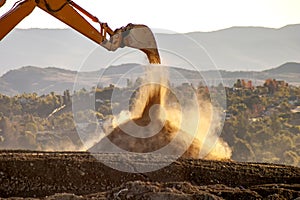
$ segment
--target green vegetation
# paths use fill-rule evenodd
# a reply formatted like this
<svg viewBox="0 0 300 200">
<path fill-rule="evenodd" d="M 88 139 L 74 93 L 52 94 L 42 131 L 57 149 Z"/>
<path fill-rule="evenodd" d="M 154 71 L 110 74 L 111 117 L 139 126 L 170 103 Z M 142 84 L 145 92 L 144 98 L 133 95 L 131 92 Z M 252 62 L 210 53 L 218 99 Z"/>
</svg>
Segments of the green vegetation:
<svg viewBox="0 0 300 200">
<path fill-rule="evenodd" d="M 75 150 L 84 149 L 77 133 L 74 122 L 74 116 L 78 123 L 85 124 L 84 128 L 87 132 L 97 129 L 97 123 L 91 119 L 97 119 L 101 123 L 112 116 L 112 108 L 118 112 L 122 110 L 124 105 L 128 105 L 126 94 L 132 94 L 135 83 L 128 81 L 127 88 L 116 88 L 112 85 L 104 88 L 97 88 L 90 91 L 83 89 L 72 94 L 67 90 L 61 95 L 52 93 L 40 96 L 36 94 L 22 94 L 10 97 L 0 94 L 0 148 L 19 149 L 52 150 Z M 233 87 L 226 87 L 227 103 L 226 118 L 221 136 L 229 145 L 233 151 L 232 159 L 239 161 L 270 162 L 300 166 L 300 87 L 290 86 L 284 82 L 268 79 L 263 85 L 254 87 L 250 81 L 237 80 Z M 209 91 L 216 91 L 221 85 L 209 89 L 201 84 L 196 88 L 190 85 L 183 84 L 173 89 L 179 93 L 175 95 L 191 96 L 194 90 L 203 98 L 209 99 Z M 111 103 L 111 97 L 113 93 L 125 102 Z M 72 105 L 77 108 L 76 112 L 72 113 Z M 81 106 L 80 102 L 89 102 Z"/>
<path fill-rule="evenodd" d="M 261 86 L 254 87 L 250 84 L 242 84 L 239 79 L 233 88 L 226 88 L 227 94 L 227 115 L 222 134 L 221 136 L 229 143 L 233 150 L 232 159 L 240 161 L 270 162 L 275 163 L 280 163 L 300 166 L 300 108 L 298 112 L 300 100 L 300 88 L 291 86 L 282 81 L 278 81 L 269 79 Z"/>
<path fill-rule="evenodd" d="M 69 148 L 74 149 L 78 148 L 81 144 L 76 132 L 71 112 L 65 112 L 59 113 L 60 108 L 70 107 L 71 101 L 69 91 L 65 91 L 64 95 L 59 95 L 52 93 L 47 95 L 37 96 L 37 94 L 24 94 L 11 97 L 0 95 L 0 137 L 1 139 L 0 148 L 19 149 L 46 150 L 64 150 Z"/>
</svg>

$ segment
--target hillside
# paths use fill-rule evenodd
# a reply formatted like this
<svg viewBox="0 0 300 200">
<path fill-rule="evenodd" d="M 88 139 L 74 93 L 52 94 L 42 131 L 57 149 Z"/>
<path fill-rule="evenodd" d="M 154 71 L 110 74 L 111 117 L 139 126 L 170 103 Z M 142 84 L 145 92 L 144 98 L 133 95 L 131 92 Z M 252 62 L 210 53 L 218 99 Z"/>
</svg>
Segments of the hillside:
<svg viewBox="0 0 300 200">
<path fill-rule="evenodd" d="M 127 64 L 112 66 L 106 69 L 102 69 L 98 71 L 84 72 L 79 72 L 52 67 L 42 68 L 29 66 L 14 70 L 9 71 L 0 78 L 0 93 L 10 95 L 21 93 L 30 93 L 35 92 L 39 94 L 44 94 L 52 92 L 62 93 L 66 89 L 70 90 L 95 87 L 99 83 L 104 86 L 111 84 L 121 84 L 123 87 L 126 83 L 127 79 L 134 81 L 139 77 L 143 75 L 145 68 L 137 64 Z M 237 79 L 253 80 L 257 84 L 263 83 L 265 79 L 272 78 L 283 80 L 294 85 L 300 85 L 299 76 L 300 78 L 300 63 L 286 63 L 276 68 L 274 68 L 262 71 L 220 71 L 223 83 L 227 86 L 232 86 Z M 171 67 L 169 69 L 170 77 L 175 84 L 181 84 L 187 81 L 183 78 L 186 78 L 197 85 L 200 81 L 201 75 L 208 82 L 213 80 L 217 82 L 222 81 L 216 78 L 217 71 L 208 71 L 196 72 L 179 68 Z M 73 84 L 76 80 L 76 85 Z"/>
<path fill-rule="evenodd" d="M 188 34 L 190 36 L 202 45 L 210 53 L 212 58 L 220 69 L 233 70 L 263 70 L 270 66 L 276 66 L 289 61 L 294 61 L 299 62 L 299 57 L 297 55 L 300 49 L 299 35 L 300 29 L 300 25 L 290 25 L 277 29 L 258 27 L 234 27 L 209 33 L 201 33 L 197 32 Z"/>
<path fill-rule="evenodd" d="M 290 62 L 283 64 L 276 68 L 271 69 L 267 70 L 264 71 L 264 72 L 276 75 L 277 74 L 292 74 L 297 73 L 295 74 L 300 74 L 300 63 Z"/>
<path fill-rule="evenodd" d="M 3 75 L 0 80 L 5 84 L 0 88 L 4 94 L 9 93 L 26 93 L 35 92 L 40 94 L 49 92 L 49 90 L 56 91 L 62 91 L 67 88 L 73 88 L 74 80 L 76 76 L 76 72 L 74 71 L 65 70 L 57 68 L 42 68 L 27 66 L 29 67 L 23 67 L 17 70 L 12 70 Z"/>
<path fill-rule="evenodd" d="M 205 52 L 207 51 L 219 69 L 224 70 L 236 71 L 245 70 L 262 70 L 266 69 L 270 66 L 276 66 L 291 61 L 296 62 L 300 62 L 299 54 L 300 50 L 300 24 L 295 24 L 276 29 L 257 27 L 234 27 L 222 30 L 211 32 L 195 32 L 184 35 L 180 34 L 168 34 L 156 33 L 156 39 L 160 48 L 169 50 L 176 53 L 200 66 L 206 66 L 207 70 L 212 69 L 212 63 Z M 5 38 L 1 41 L 0 50 L 1 58 L 0 67 L 0 75 L 12 69 L 18 68 L 21 66 L 39 66 L 44 67 L 53 66 L 64 67 L 71 70 L 78 70 L 84 60 L 88 70 L 96 69 L 100 66 L 106 66 L 115 58 L 131 50 L 127 48 L 117 50 L 116 52 L 109 52 L 99 46 L 83 36 L 70 29 L 15 29 Z M 131 58 L 131 63 L 140 58 L 135 53 Z M 192 40 L 194 40 L 202 47 L 192 45 Z M 90 56 L 88 60 L 85 59 Z"/>
</svg>

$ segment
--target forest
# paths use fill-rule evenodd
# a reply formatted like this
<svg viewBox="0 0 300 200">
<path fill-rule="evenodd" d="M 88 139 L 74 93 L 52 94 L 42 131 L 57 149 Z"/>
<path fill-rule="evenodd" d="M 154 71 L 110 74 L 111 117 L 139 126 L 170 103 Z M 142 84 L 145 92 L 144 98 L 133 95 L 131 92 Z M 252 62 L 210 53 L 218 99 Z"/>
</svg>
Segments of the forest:
<svg viewBox="0 0 300 200">
<path fill-rule="evenodd" d="M 71 92 L 67 90 L 60 95 L 53 92 L 39 96 L 35 93 L 10 96 L 0 95 L 0 149 L 22 149 L 50 151 L 64 151 L 85 150 L 86 148 L 77 132 L 81 128 L 87 133 L 92 132 L 112 117 L 112 109 L 121 110 L 123 102 L 115 103 L 110 101 L 113 93 L 120 95 L 127 93 L 134 93 L 133 89 L 135 84 L 140 84 L 140 79 L 133 83 L 128 81 L 127 87 L 117 88 L 113 85 L 88 90 L 84 88 L 78 91 Z M 224 110 L 225 121 L 223 127 L 221 137 L 228 143 L 232 150 L 232 160 L 243 161 L 276 163 L 300 166 L 300 88 L 274 79 L 267 79 L 263 85 L 253 86 L 252 82 L 238 79 L 232 87 L 225 87 L 227 106 Z M 212 86 L 182 84 L 178 86 L 171 86 L 183 95 L 188 96 L 195 93 L 209 99 L 212 94 L 208 91 L 218 91 L 218 88 L 224 88 L 224 85 Z M 79 105 L 81 101 L 90 102 L 88 107 Z M 74 117 L 81 126 L 78 128 L 78 123 L 74 123 Z M 76 113 L 72 108 L 76 105 Z M 90 119 L 97 119 L 96 121 Z"/>
</svg>

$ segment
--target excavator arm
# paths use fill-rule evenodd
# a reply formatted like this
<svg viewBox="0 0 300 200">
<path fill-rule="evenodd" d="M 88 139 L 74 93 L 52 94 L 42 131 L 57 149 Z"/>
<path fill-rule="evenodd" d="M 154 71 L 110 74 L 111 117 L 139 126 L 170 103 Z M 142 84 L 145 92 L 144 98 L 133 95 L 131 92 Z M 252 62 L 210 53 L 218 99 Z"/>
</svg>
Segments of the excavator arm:
<svg viewBox="0 0 300 200">
<path fill-rule="evenodd" d="M 129 24 L 125 27 L 122 27 L 114 31 L 105 23 L 100 22 L 97 17 L 92 15 L 77 4 L 70 0 L 20 0 L 5 14 L 0 17 L 0 41 L 21 21 L 27 16 L 37 7 L 43 10 L 61 21 L 92 40 L 103 47 L 110 51 L 115 51 L 115 50 L 126 46 L 138 49 L 144 52 L 147 56 L 150 63 L 158 64 L 160 63 L 160 59 L 155 39 L 151 30 L 146 25 L 137 25 Z M 87 16 L 93 21 L 100 24 L 100 32 L 83 17 L 83 15 Z M 5 0 L 0 0 L 0 7 L 5 4 Z"/>
</svg>

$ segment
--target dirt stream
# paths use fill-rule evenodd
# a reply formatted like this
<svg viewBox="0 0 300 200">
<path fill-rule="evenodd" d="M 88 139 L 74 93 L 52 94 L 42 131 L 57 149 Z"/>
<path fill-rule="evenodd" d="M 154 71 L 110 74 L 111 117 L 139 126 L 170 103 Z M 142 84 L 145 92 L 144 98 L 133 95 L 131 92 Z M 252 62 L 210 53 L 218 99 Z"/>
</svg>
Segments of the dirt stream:
<svg viewBox="0 0 300 200">
<path fill-rule="evenodd" d="M 195 159 L 179 159 L 170 165 L 159 170 L 147 173 L 125 173 L 110 168 L 98 161 L 95 157 L 116 164 L 129 166 L 134 163 L 152 165 L 162 164 L 173 158 L 169 156 L 160 156 L 156 155 L 152 158 L 144 154 L 135 159 L 132 155 L 128 163 L 118 162 L 119 158 L 125 154 L 93 154 L 82 152 L 52 152 L 8 151 L 0 151 L 0 199 L 12 197 L 19 197 L 14 199 L 135 199 L 294 199 L 300 196 L 300 168 L 290 166 L 254 163 L 241 163 L 229 161 L 215 161 Z M 150 158 L 154 162 L 149 162 Z"/>
</svg>

